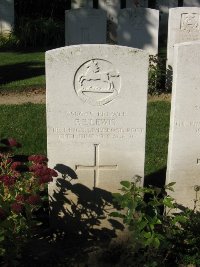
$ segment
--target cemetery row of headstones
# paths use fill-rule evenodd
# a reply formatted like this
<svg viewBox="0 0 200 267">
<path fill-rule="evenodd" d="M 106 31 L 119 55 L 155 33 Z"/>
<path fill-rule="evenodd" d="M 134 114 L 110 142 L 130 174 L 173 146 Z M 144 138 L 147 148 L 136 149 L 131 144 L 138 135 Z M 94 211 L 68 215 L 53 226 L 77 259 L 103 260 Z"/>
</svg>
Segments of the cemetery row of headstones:
<svg viewBox="0 0 200 267">
<path fill-rule="evenodd" d="M 150 54 L 155 55 L 158 53 L 158 38 L 159 16 L 159 11 L 147 8 L 134 8 L 132 9 L 122 9 L 119 14 L 119 17 L 112 21 L 109 25 L 109 36 L 112 41 L 118 40 L 114 43 L 121 45 L 143 49 L 148 51 Z M 107 30 L 106 23 L 107 23 L 106 12 L 102 10 L 92 9 L 73 9 L 75 10 L 66 11 L 65 44 L 67 45 L 84 44 L 101 44 L 106 43 Z"/>
</svg>

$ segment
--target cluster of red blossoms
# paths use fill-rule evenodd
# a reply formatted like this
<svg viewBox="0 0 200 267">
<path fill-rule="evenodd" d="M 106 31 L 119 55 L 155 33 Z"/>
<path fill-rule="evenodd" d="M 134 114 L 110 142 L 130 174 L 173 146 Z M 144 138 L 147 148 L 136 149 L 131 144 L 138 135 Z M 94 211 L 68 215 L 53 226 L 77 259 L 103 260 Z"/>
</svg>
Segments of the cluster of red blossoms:
<svg viewBox="0 0 200 267">
<path fill-rule="evenodd" d="M 14 213 L 18 214 L 22 212 L 24 208 L 24 205 L 28 204 L 34 206 L 35 206 L 41 203 L 41 199 L 40 196 L 35 194 L 36 195 L 32 195 L 25 197 L 27 196 L 22 195 L 18 195 L 16 196 L 16 200 L 15 202 L 11 204 L 11 209 Z"/>
<path fill-rule="evenodd" d="M 31 155 L 33 156 L 29 156 L 28 160 L 32 162 L 33 164 L 29 169 L 30 171 L 34 173 L 34 174 L 38 179 L 38 181 L 39 185 L 47 183 L 53 181 L 53 177 L 57 177 L 58 175 L 56 171 L 47 167 L 46 164 L 48 160 L 45 156 L 41 155 Z"/>
<path fill-rule="evenodd" d="M 17 179 L 16 177 L 9 175 L 1 175 L 0 178 L 0 183 L 1 181 L 4 185 L 5 186 L 10 187 L 14 185 Z"/>
</svg>

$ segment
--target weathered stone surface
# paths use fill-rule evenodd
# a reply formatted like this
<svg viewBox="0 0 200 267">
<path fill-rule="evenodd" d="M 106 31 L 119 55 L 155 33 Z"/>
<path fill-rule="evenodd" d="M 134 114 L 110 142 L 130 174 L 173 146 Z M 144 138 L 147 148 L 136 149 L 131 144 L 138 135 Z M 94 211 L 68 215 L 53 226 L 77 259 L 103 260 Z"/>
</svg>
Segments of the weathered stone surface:
<svg viewBox="0 0 200 267">
<path fill-rule="evenodd" d="M 46 52 L 47 111 L 47 132 L 49 166 L 59 171 L 59 176 L 49 187 L 53 218 L 73 228 L 85 226 L 87 222 L 87 216 L 84 212 L 96 212 L 95 222 L 88 221 L 88 224 L 92 223 L 94 228 L 100 228 L 105 230 L 105 235 L 115 234 L 115 230 L 107 220 L 102 223 L 100 217 L 106 213 L 105 208 L 111 200 L 110 192 L 117 192 L 120 187 L 120 180 L 131 180 L 136 175 L 143 177 L 144 173 L 145 139 L 147 92 L 148 62 L 148 54 L 144 51 L 127 47 L 106 45 L 82 45 L 61 48 Z M 90 233 L 89 226 L 87 226 L 88 234 Z M 62 208 L 66 205 L 66 209 Z"/>
<path fill-rule="evenodd" d="M 1 33 L 5 34 L 11 32 L 14 26 L 14 0 L 0 0 L 0 35 Z"/>
<path fill-rule="evenodd" d="M 191 42 L 179 44 L 176 44 L 174 50 L 174 74 L 172 96 L 171 118 L 170 123 L 170 133 L 168 153 L 167 176 L 167 183 L 172 182 L 176 182 L 173 195 L 180 204 L 193 208 L 195 196 L 194 185 L 200 185 L 199 173 L 200 169 L 200 104 L 200 41 L 195 42 Z"/>
<path fill-rule="evenodd" d="M 183 0 L 183 6 L 186 7 L 200 7 L 200 0 Z"/>
<path fill-rule="evenodd" d="M 167 53 L 167 65 L 173 67 L 173 62 L 174 44 L 190 41 L 200 40 L 200 8 L 192 7 L 178 7 L 180 8 L 176 8 L 170 9 L 169 16 L 168 38 Z"/>
<path fill-rule="evenodd" d="M 80 8 L 82 9 L 66 10 L 65 13 L 65 45 L 86 44 L 101 44 L 106 43 L 106 15 L 105 11 L 101 10 L 93 9 Z"/>
<path fill-rule="evenodd" d="M 86 7 L 84 8 L 88 7 L 92 8 L 93 6 L 93 1 L 91 0 L 72 0 L 71 3 L 71 8 L 75 9 L 77 8 L 81 8 Z"/>
<path fill-rule="evenodd" d="M 118 44 L 137 48 L 146 50 L 152 55 L 156 55 L 158 52 L 158 40 L 159 18 L 159 11 L 157 10 L 146 8 L 130 8 L 128 9 L 122 9 L 120 12 L 118 26 Z"/>
<path fill-rule="evenodd" d="M 106 11 L 108 22 L 108 41 L 115 42 L 116 42 L 117 35 L 116 30 L 117 32 L 118 16 L 121 6 L 121 4 L 119 0 L 99 0 L 99 8 L 105 11 Z"/>
</svg>

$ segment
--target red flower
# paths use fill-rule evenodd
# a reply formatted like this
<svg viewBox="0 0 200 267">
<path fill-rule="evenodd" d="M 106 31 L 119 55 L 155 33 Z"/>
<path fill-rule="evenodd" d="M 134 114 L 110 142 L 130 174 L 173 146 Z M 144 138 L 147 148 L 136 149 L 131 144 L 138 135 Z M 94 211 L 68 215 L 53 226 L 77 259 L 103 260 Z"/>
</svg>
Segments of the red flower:
<svg viewBox="0 0 200 267">
<path fill-rule="evenodd" d="M 2 139 L 1 142 L 3 144 L 10 147 L 21 147 L 21 143 L 20 145 L 16 140 L 12 138 L 7 138 L 9 139 Z"/>
<path fill-rule="evenodd" d="M 46 157 L 43 155 L 32 155 L 28 157 L 28 160 L 33 162 L 36 163 L 46 163 L 48 161 L 47 157 Z"/>
<path fill-rule="evenodd" d="M 3 182 L 4 185 L 8 187 L 9 187 L 13 186 L 16 182 L 16 177 L 11 176 L 7 175 L 4 175 L 0 176 L 0 181 Z"/>
<path fill-rule="evenodd" d="M 23 205 L 19 203 L 15 202 L 11 205 L 11 209 L 14 213 L 18 214 L 21 213 L 23 209 Z"/>
<path fill-rule="evenodd" d="M 42 184 L 47 183 L 53 181 L 53 177 L 57 177 L 58 175 L 56 171 L 52 169 L 48 168 L 48 167 L 41 164 L 37 164 L 35 165 L 34 165 L 30 167 L 30 171 L 34 172 L 34 173 L 39 179 L 39 184 Z"/>
<path fill-rule="evenodd" d="M 16 202 L 18 203 L 22 203 L 22 205 L 25 201 L 25 199 L 24 195 L 20 195 L 20 194 L 16 196 Z"/>
<path fill-rule="evenodd" d="M 39 195 L 31 195 L 31 197 L 30 195 L 26 201 L 28 204 L 33 205 L 38 205 L 41 201 L 41 199 Z"/>
<path fill-rule="evenodd" d="M 22 165 L 22 163 L 20 162 L 13 162 L 11 165 L 11 169 L 13 170 L 17 170 L 18 167 Z"/>
</svg>

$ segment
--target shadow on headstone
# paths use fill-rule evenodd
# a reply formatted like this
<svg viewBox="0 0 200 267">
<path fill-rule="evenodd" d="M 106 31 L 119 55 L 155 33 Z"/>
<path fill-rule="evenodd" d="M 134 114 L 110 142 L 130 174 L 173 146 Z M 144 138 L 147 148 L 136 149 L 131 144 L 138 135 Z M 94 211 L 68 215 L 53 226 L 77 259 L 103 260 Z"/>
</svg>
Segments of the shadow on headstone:
<svg viewBox="0 0 200 267">
<path fill-rule="evenodd" d="M 92 246 L 97 243 L 109 244 L 113 238 L 117 237 L 116 230 L 123 231 L 125 227 L 120 222 L 108 216 L 112 210 L 119 208 L 113 202 L 112 194 L 105 190 L 99 188 L 95 188 L 92 190 L 82 184 L 78 183 L 73 184 L 73 180 L 78 178 L 75 172 L 69 167 L 62 164 L 56 164 L 55 169 L 61 173 L 61 177 L 56 180 L 56 189 L 53 193 L 50 200 L 50 207 L 52 222 L 52 228 L 64 231 L 65 235 L 68 239 L 73 240 L 84 247 Z"/>
</svg>

